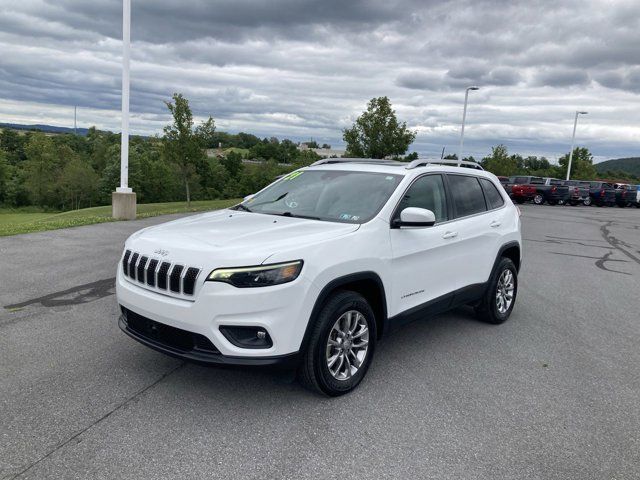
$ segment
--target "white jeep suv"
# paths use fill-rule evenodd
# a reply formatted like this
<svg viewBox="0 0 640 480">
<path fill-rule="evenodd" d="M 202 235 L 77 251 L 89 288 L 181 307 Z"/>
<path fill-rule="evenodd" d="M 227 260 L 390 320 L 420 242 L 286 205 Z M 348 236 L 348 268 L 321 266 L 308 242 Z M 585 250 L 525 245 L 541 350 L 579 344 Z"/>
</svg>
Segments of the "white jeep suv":
<svg viewBox="0 0 640 480">
<path fill-rule="evenodd" d="M 464 163 L 463 168 L 419 160 L 409 163 L 363 159 L 326 159 L 288 174 L 233 208 L 192 216 L 141 230 L 127 239 L 117 275 L 117 300 L 121 308 L 120 327 L 134 339 L 161 352 L 195 362 L 210 364 L 260 365 L 295 365 L 304 384 L 328 395 L 342 395 L 357 386 L 370 366 L 378 339 L 400 324 L 467 304 L 473 306 L 481 319 L 495 324 L 504 322 L 514 309 L 522 251 L 520 214 L 494 175 Z"/>
</svg>

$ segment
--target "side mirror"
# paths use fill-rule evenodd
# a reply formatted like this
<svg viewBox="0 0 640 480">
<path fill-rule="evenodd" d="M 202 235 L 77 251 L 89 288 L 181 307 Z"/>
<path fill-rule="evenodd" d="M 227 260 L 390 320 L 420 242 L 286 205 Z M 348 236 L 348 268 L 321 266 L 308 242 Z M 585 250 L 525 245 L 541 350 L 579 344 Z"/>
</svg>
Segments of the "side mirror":
<svg viewBox="0 0 640 480">
<path fill-rule="evenodd" d="M 400 212 L 400 219 L 395 219 L 392 226 L 393 228 L 408 227 L 428 227 L 434 225 L 436 220 L 435 215 L 431 210 L 415 207 L 407 207 Z"/>
<path fill-rule="evenodd" d="M 243 202 L 245 202 L 249 200 L 255 196 L 255 194 L 250 194 L 246 196 L 245 196 L 243 200 Z"/>
</svg>

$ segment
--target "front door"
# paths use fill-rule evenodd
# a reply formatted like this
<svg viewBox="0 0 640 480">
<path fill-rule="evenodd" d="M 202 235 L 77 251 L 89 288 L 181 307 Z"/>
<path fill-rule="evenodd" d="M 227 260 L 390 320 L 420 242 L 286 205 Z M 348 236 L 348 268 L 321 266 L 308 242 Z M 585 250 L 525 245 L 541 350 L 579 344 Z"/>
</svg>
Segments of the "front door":
<svg viewBox="0 0 640 480">
<path fill-rule="evenodd" d="M 449 222 L 450 217 L 446 197 L 443 177 L 439 174 L 427 174 L 416 179 L 407 190 L 393 216 L 398 218 L 403 208 L 416 207 L 428 209 L 434 212 L 436 224 L 430 227 L 406 227 L 390 229 L 392 253 L 392 298 L 389 315 L 392 316 L 443 297 L 453 291 L 457 268 L 456 264 L 457 260 L 450 255 L 449 250 L 457 241 L 454 222 Z"/>
</svg>

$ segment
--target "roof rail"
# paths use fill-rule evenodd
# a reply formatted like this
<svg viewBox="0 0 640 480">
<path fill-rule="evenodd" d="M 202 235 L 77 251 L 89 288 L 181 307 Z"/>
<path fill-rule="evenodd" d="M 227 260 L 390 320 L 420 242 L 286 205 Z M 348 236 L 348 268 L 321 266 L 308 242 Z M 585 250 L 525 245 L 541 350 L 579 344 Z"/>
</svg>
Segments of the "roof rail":
<svg viewBox="0 0 640 480">
<path fill-rule="evenodd" d="M 393 165 L 397 166 L 405 163 L 393 160 L 378 159 L 356 158 L 326 158 L 317 161 L 311 164 L 310 167 L 329 164 L 352 163 L 376 164 L 381 165 Z"/>
<path fill-rule="evenodd" d="M 417 159 L 407 164 L 406 169 L 413 169 L 419 167 L 431 165 L 441 165 L 460 166 L 480 170 L 484 170 L 481 165 L 475 162 L 466 160 L 460 161 L 453 159 Z"/>
</svg>

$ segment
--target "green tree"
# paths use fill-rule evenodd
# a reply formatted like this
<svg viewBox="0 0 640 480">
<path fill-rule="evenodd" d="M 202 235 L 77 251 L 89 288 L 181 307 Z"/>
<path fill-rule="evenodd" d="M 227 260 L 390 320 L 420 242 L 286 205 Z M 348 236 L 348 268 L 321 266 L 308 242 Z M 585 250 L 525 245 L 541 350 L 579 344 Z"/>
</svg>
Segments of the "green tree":
<svg viewBox="0 0 640 480">
<path fill-rule="evenodd" d="M 231 178 L 237 178 L 242 170 L 242 156 L 236 152 L 230 151 L 220 159 L 220 162 L 224 167 Z"/>
<path fill-rule="evenodd" d="M 404 155 L 418 133 L 408 129 L 405 122 L 399 123 L 395 113 L 387 96 L 375 98 L 369 101 L 366 111 L 359 117 L 351 128 L 343 130 L 343 138 L 347 145 L 347 156 L 375 158 L 383 158 L 387 156 L 394 156 Z"/>
<path fill-rule="evenodd" d="M 26 159 L 23 166 L 25 177 L 25 187 L 33 204 L 43 206 L 49 206 L 56 203 L 55 192 L 55 185 L 57 177 L 61 169 L 56 153 L 53 141 L 48 137 L 41 133 L 35 133 L 30 136 L 29 141 L 25 148 Z"/>
<path fill-rule="evenodd" d="M 571 172 L 570 178 L 575 179 L 591 180 L 597 178 L 597 171 L 593 164 L 593 156 L 587 148 L 583 147 L 576 147 L 573 152 Z M 566 178 L 566 175 L 569 158 L 569 152 L 559 159 L 560 171 L 562 178 Z"/>
<path fill-rule="evenodd" d="M 492 152 L 490 156 L 483 158 L 482 164 L 485 169 L 499 176 L 508 176 L 516 174 L 519 168 L 519 159 L 522 159 L 517 155 L 509 155 L 508 152 L 507 147 L 501 144 L 492 148 Z"/>
<path fill-rule="evenodd" d="M 6 201 L 7 186 L 8 186 L 10 179 L 10 166 L 6 159 L 6 155 L 4 151 L 0 150 L 0 203 L 5 203 Z"/>
<path fill-rule="evenodd" d="M 76 157 L 71 159 L 65 166 L 61 174 L 57 185 L 60 190 L 63 206 L 68 205 L 73 209 L 79 209 L 82 205 L 91 206 L 96 196 L 99 178 L 91 166 Z"/>
<path fill-rule="evenodd" d="M 190 207 L 192 185 L 197 175 L 198 165 L 207 164 L 205 148 L 210 143 L 215 131 L 215 126 L 213 118 L 209 117 L 207 121 L 194 128 L 193 116 L 187 99 L 175 92 L 172 98 L 173 102 L 165 102 L 173 118 L 173 123 L 165 127 L 163 140 L 165 157 L 171 162 L 176 165 L 185 189 L 187 203 Z"/>
<path fill-rule="evenodd" d="M 0 148 L 6 152 L 8 162 L 13 165 L 16 165 L 25 160 L 26 156 L 24 151 L 24 147 L 29 137 L 26 135 L 21 135 L 14 130 L 4 129 L 0 133 Z"/>
</svg>

